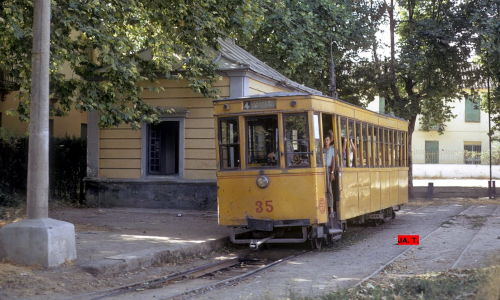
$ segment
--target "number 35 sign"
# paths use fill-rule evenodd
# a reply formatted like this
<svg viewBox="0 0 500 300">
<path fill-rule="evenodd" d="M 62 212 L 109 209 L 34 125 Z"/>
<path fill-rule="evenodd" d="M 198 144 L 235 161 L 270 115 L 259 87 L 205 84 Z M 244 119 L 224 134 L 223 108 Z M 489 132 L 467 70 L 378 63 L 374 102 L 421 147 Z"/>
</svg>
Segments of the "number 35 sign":
<svg viewBox="0 0 500 300">
<path fill-rule="evenodd" d="M 270 213 L 271 212 L 273 211 L 273 207 L 272 200 L 268 200 L 264 201 L 256 201 L 255 204 L 255 209 L 256 213 L 261 213 L 265 211 Z"/>
</svg>

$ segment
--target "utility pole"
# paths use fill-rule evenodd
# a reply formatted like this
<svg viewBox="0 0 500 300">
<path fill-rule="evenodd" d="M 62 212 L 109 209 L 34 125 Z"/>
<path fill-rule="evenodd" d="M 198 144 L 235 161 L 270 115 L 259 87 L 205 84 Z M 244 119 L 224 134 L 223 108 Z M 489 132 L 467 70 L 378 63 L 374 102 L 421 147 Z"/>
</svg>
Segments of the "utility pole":
<svg viewBox="0 0 500 300">
<path fill-rule="evenodd" d="M 333 42 L 334 44 L 333 38 L 330 42 L 330 96 L 336 99 L 338 99 L 338 95 L 336 81 L 336 69 L 334 56 L 333 49 Z"/>
<path fill-rule="evenodd" d="M 4 226 L 0 231 L 0 257 L 17 263 L 31 265 L 41 265 L 45 267 L 51 267 L 59 265 L 68 260 L 76 259 L 75 236 L 73 224 L 48 218 L 49 176 L 49 81 L 50 47 L 50 17 L 51 13 L 50 0 L 34 0 L 32 62 L 30 118 L 29 133 L 29 143 L 27 189 L 27 212 L 28 218 L 22 221 Z"/>
<path fill-rule="evenodd" d="M 49 78 L 50 34 L 50 1 L 35 1 L 33 31 L 32 62 L 30 115 L 29 134 L 28 169 L 27 188 L 27 211 L 29 219 L 48 218 L 48 208 L 49 166 L 48 162 L 49 152 Z"/>
<path fill-rule="evenodd" d="M 490 77 L 488 72 L 487 83 L 487 92 L 488 114 L 488 125 L 489 147 L 489 172 L 488 191 L 488 195 L 490 199 L 495 199 L 496 197 L 496 188 L 495 181 L 492 180 L 492 140 L 491 119 L 491 109 L 490 88 Z"/>
</svg>

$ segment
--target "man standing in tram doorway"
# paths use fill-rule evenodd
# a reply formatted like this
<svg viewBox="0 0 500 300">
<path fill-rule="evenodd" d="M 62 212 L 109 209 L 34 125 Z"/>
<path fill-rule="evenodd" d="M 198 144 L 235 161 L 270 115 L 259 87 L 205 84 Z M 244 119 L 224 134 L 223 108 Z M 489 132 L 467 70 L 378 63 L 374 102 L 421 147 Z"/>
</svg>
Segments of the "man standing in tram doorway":
<svg viewBox="0 0 500 300">
<path fill-rule="evenodd" d="M 329 213 L 331 214 L 334 210 L 334 197 L 333 193 L 332 184 L 335 179 L 335 152 L 333 140 L 333 132 L 329 130 L 329 134 L 324 138 L 324 151 L 326 172 L 326 176 L 327 194 Z"/>
</svg>

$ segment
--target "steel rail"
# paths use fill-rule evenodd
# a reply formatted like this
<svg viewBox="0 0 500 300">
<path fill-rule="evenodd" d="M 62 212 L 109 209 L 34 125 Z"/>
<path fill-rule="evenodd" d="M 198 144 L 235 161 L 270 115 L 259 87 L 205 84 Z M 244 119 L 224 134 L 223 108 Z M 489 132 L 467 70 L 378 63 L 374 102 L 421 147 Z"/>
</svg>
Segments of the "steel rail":
<svg viewBox="0 0 500 300">
<path fill-rule="evenodd" d="M 181 293 L 163 298 L 158 298 L 163 300 L 176 299 L 182 299 L 199 295 L 203 294 L 209 291 L 233 284 L 237 283 L 257 273 L 259 273 L 277 265 L 287 261 L 294 258 L 304 255 L 315 250 L 308 250 L 300 253 L 291 255 L 287 257 L 279 259 L 268 264 L 242 274 L 229 278 L 197 288 Z"/>
<path fill-rule="evenodd" d="M 168 282 L 196 277 L 211 273 L 233 266 L 240 263 L 240 257 L 207 264 L 187 270 L 150 280 L 123 286 L 103 291 L 96 292 L 84 295 L 78 298 L 94 300 L 102 299 L 127 293 L 133 292 L 139 289 L 150 289 L 158 287 Z M 74 297 L 69 299 L 75 299 Z"/>
<path fill-rule="evenodd" d="M 470 240 L 466 247 L 462 250 L 460 254 L 456 260 L 450 268 L 451 269 L 455 269 L 458 264 L 463 257 L 466 252 L 468 251 L 481 230 L 485 227 L 483 226 L 480 227 L 482 228 L 479 228 Z M 500 208 L 500 206 L 498 206 L 494 211 L 492 215 L 489 215 L 495 217 L 497 212 Z M 487 222 L 486 220 L 485 224 Z"/>
</svg>

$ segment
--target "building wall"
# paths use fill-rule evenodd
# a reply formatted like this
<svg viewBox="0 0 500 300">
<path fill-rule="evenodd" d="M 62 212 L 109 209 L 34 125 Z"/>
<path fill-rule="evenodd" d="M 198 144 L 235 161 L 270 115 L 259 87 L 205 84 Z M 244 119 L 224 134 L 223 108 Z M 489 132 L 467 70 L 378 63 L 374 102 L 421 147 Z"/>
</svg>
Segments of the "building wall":
<svg viewBox="0 0 500 300">
<path fill-rule="evenodd" d="M 271 83 L 266 83 L 256 80 L 252 78 L 249 78 L 249 95 L 264 94 L 264 93 L 285 92 L 290 92 L 291 90 L 284 87 L 272 85 Z"/>
<path fill-rule="evenodd" d="M 417 118 L 416 127 L 412 137 L 412 152 L 414 164 L 425 164 L 425 145 L 426 141 L 438 141 L 439 151 L 438 157 L 439 159 L 439 164 L 464 164 L 464 144 L 480 144 L 482 153 L 481 158 L 481 164 L 487 164 L 489 139 L 487 134 L 488 132 L 488 112 L 480 111 L 480 122 L 465 122 L 465 100 L 462 98 L 455 101 L 452 105 L 452 113 L 457 116 L 446 123 L 445 131 L 441 135 L 436 131 L 422 131 L 420 124 L 420 117 Z M 379 112 L 380 108 L 380 100 L 377 96 L 375 100 L 368 104 L 367 108 L 373 111 Z M 492 143 L 493 153 L 499 149 L 499 143 Z M 475 175 L 481 176 L 480 172 Z"/>
<path fill-rule="evenodd" d="M 465 122 L 465 100 L 461 99 L 454 102 L 452 106 L 452 113 L 457 116 L 445 124 L 446 126 L 444 133 L 440 135 L 437 131 L 422 131 L 420 124 L 420 118 L 417 119 L 416 127 L 413 135 L 412 144 L 413 162 L 416 164 L 425 164 L 425 141 L 439 141 L 439 164 L 464 164 L 464 144 L 480 144 L 484 157 L 488 149 L 489 140 L 488 133 L 488 112 L 480 111 L 480 122 Z M 488 163 L 484 158 L 481 161 L 482 164 Z M 495 143 L 494 147 L 499 147 Z"/>
<path fill-rule="evenodd" d="M 87 115 L 84 111 L 83 113 L 76 110 L 71 110 L 66 116 L 60 117 L 50 117 L 53 121 L 53 135 L 56 137 L 63 137 L 67 136 L 72 137 L 81 137 L 81 124 L 87 124 Z M 0 101 L 0 112 L 2 115 L 2 122 L 1 127 L 15 135 L 23 135 L 27 134 L 29 123 L 21 121 L 17 116 L 7 115 L 6 111 L 15 111 L 18 104 L 19 92 L 13 92 L 6 95 L 4 101 Z"/>
<path fill-rule="evenodd" d="M 163 80 L 156 84 L 142 83 L 144 89 L 142 95 L 148 104 L 185 111 L 184 128 L 184 145 L 183 178 L 192 180 L 203 179 L 215 179 L 216 164 L 214 126 L 212 99 L 205 98 L 203 95 L 193 92 L 186 81 Z M 144 131 L 131 129 L 128 125 L 123 125 L 116 128 L 105 129 L 99 130 L 99 177 L 114 178 L 124 178 L 137 179 L 141 178 L 141 158 L 142 136 Z M 229 97 L 229 77 L 222 77 L 214 86 L 219 89 L 219 97 Z M 162 86 L 165 90 L 159 92 L 152 90 Z"/>
</svg>

